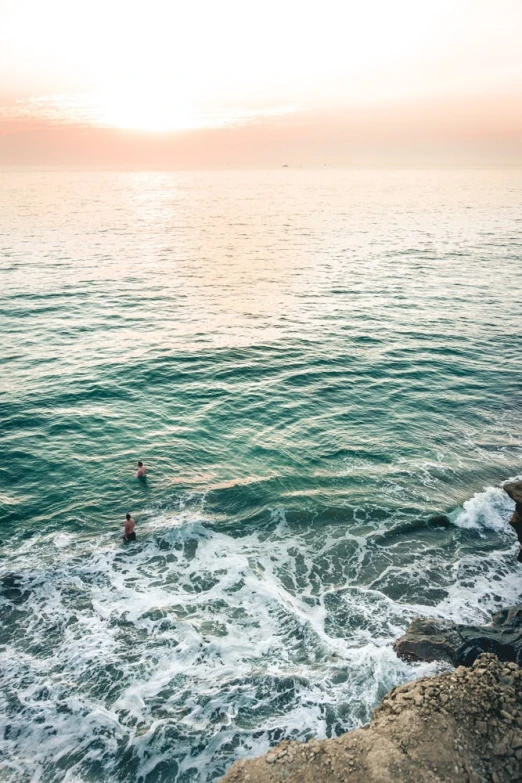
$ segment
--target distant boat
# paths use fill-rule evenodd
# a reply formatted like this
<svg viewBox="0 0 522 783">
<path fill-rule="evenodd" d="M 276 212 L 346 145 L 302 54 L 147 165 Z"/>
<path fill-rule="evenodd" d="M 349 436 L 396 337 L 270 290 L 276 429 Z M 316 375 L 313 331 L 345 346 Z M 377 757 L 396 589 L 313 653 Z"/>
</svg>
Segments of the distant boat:
<svg viewBox="0 0 522 783">
<path fill-rule="evenodd" d="M 288 164 L 283 164 L 282 167 L 284 168 L 288 168 Z"/>
</svg>

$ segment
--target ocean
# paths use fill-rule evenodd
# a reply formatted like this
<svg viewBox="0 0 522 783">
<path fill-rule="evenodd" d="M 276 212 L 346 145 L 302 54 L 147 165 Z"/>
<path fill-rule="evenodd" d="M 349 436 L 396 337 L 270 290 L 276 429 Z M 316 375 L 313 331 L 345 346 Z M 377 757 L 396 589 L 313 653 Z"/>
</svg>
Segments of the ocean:
<svg viewBox="0 0 522 783">
<path fill-rule="evenodd" d="M 280 740 L 332 737 L 370 721 L 372 711 L 389 687 L 437 669 L 435 664 L 407 664 L 397 659 L 390 645 L 416 616 L 433 616 L 461 622 L 485 622 L 493 610 L 522 599 L 518 543 L 507 522 L 513 506 L 500 484 L 522 473 L 522 247 L 522 169 L 185 171 L 13 168 L 0 170 L 0 539 L 0 754 L 3 780 L 21 782 L 207 783 L 217 781 L 235 759 L 258 755 Z M 120 540 L 126 512 L 136 518 L 137 542 L 126 546 Z M 138 459 L 149 467 L 145 482 L 134 478 Z M 447 525 L 434 524 L 433 515 L 447 515 Z"/>
</svg>

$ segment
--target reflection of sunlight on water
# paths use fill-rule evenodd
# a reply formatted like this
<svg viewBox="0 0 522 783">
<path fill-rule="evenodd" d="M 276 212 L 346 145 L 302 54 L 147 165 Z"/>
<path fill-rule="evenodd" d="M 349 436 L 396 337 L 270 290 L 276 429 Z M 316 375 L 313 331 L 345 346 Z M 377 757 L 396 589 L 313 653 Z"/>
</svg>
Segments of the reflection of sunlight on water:
<svg viewBox="0 0 522 783">
<path fill-rule="evenodd" d="M 417 613 L 477 621 L 517 591 L 514 533 L 505 524 L 509 509 L 497 485 L 519 467 L 520 440 L 513 408 L 521 380 L 516 341 L 521 314 L 512 293 L 522 269 L 506 236 L 519 237 L 518 172 L 361 172 L 353 171 L 163 172 L 26 170 L 4 176 L 1 201 L 3 266 L 0 353 L 9 363 L 3 376 L 4 492 L 0 495 L 5 549 L 0 594 L 7 641 L 2 672 L 12 690 L 0 720 L 18 721 L 13 753 L 32 775 L 59 752 L 70 778 L 122 777 L 135 780 L 166 754 L 190 778 L 190 765 L 212 776 L 229 763 L 233 752 L 250 755 L 284 737 L 334 734 L 365 719 L 384 688 L 413 672 L 396 660 L 388 644 Z M 138 542 L 126 549 L 121 542 L 121 521 L 128 510 L 137 518 Z M 134 479 L 136 458 L 150 467 L 146 486 Z M 435 512 L 452 520 L 443 530 L 427 523 Z"/>
<path fill-rule="evenodd" d="M 443 199 L 458 192 L 463 172 L 281 171 L 261 172 L 97 172 L 72 174 L 57 172 L 46 174 L 48 216 L 40 220 L 40 239 L 47 259 L 59 258 L 61 284 L 89 303 L 88 310 L 69 297 L 67 319 L 56 312 L 57 333 L 76 333 L 69 349 L 79 358 L 88 346 L 110 356 L 124 349 L 136 358 L 149 349 L 180 348 L 197 351 L 202 345 L 229 346 L 303 337 L 315 341 L 335 332 L 345 320 L 347 328 L 381 338 L 403 328 L 405 320 L 420 329 L 433 328 L 447 307 L 448 294 L 458 287 L 461 306 L 470 312 L 462 327 L 471 331 L 478 312 L 469 311 L 477 296 L 478 276 L 469 272 L 478 262 L 472 250 L 496 213 L 496 189 L 474 191 L 474 209 L 460 212 L 458 225 L 447 221 Z M 31 280 L 19 279 L 23 290 L 56 291 L 56 272 L 40 257 L 31 267 Z M 13 230 L 24 229 L 26 216 L 23 210 L 15 215 L 16 201 L 5 205 Z M 470 250 L 470 260 L 452 261 L 455 243 Z M 76 198 L 85 206 L 72 219 L 63 206 Z M 30 188 L 38 187 L 44 175 L 21 173 Z M 487 290 L 494 270 L 481 266 L 481 287 Z M 53 213 L 61 219 L 59 241 L 52 220 Z M 500 181 L 507 174 L 490 171 L 487 175 Z M 482 171 L 466 174 L 480 183 Z M 89 341 L 83 339 L 79 329 L 89 329 Z M 9 283 L 16 285 L 16 270 Z M 432 254 L 426 258 L 426 241 Z"/>
</svg>

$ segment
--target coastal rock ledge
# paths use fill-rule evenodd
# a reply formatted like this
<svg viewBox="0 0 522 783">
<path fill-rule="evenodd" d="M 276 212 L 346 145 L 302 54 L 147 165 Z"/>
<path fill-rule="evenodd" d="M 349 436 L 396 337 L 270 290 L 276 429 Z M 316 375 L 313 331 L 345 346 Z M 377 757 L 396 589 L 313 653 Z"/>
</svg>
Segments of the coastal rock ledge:
<svg viewBox="0 0 522 783">
<path fill-rule="evenodd" d="M 521 544 L 517 558 L 519 562 L 522 562 L 522 481 L 515 481 L 513 482 L 508 482 L 503 485 L 504 490 L 515 503 L 515 509 L 509 521 L 509 523 L 516 532 L 519 543 Z"/>
<path fill-rule="evenodd" d="M 494 614 L 489 625 L 481 626 L 461 625 L 438 619 L 417 619 L 412 622 L 404 635 L 395 642 L 394 649 L 398 656 L 406 660 L 420 660 L 425 661 L 444 660 L 455 666 L 463 665 L 470 666 L 482 652 L 494 653 L 501 661 L 517 663 L 522 666 L 522 605 L 517 605 L 502 610 Z"/>
<path fill-rule="evenodd" d="M 285 741 L 260 758 L 235 762 L 221 783 L 434 783 L 443 781 L 449 783 L 511 783 L 522 780 L 522 670 L 514 663 L 501 662 L 494 654 L 482 654 L 470 668 L 460 667 L 453 671 L 411 682 L 393 689 L 385 696 L 370 725 L 347 733 L 336 739 L 303 743 Z"/>
</svg>

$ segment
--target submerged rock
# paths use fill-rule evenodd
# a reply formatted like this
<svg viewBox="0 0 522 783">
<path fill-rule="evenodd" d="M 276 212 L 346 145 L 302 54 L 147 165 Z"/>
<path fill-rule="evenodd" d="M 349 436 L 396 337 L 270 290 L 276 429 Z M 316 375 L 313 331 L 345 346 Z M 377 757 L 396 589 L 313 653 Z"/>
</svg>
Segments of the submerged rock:
<svg viewBox="0 0 522 783">
<path fill-rule="evenodd" d="M 304 743 L 285 741 L 258 759 L 235 762 L 221 783 L 380 783 L 479 783 L 486 781 L 509 783 L 522 780 L 522 670 L 513 663 L 501 663 L 494 655 L 481 655 L 472 668 L 461 667 L 454 671 L 412 682 L 394 689 L 386 695 L 368 727 L 349 732 L 337 739 Z"/>
<path fill-rule="evenodd" d="M 522 666 L 522 605 L 505 609 L 493 615 L 491 624 L 484 626 L 468 626 L 435 619 L 417 619 L 412 622 L 404 635 L 395 642 L 394 648 L 399 657 L 409 660 L 421 660 L 425 661 L 444 660 L 454 665 L 471 665 L 482 652 L 494 653 L 502 661 L 512 661 Z"/>
<path fill-rule="evenodd" d="M 518 555 L 518 561 L 522 563 L 522 481 L 517 481 L 513 482 L 509 482 L 503 485 L 504 490 L 515 503 L 515 510 L 509 521 L 509 523 L 514 529 L 517 535 L 519 543 L 521 544 Z"/>
<path fill-rule="evenodd" d="M 19 574 L 9 572 L 0 577 L 0 596 L 15 604 L 22 603 L 28 599 L 32 592 L 25 585 L 25 581 L 23 576 Z"/>
<path fill-rule="evenodd" d="M 427 521 L 428 525 L 432 527 L 448 527 L 451 525 L 451 521 L 447 515 L 441 514 L 436 514 L 429 517 Z"/>
</svg>

